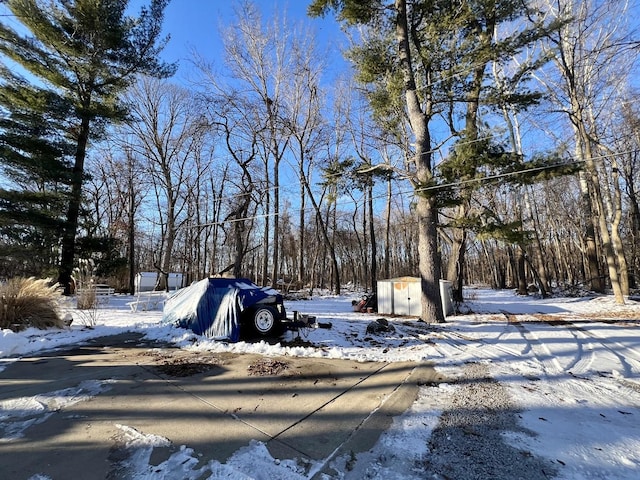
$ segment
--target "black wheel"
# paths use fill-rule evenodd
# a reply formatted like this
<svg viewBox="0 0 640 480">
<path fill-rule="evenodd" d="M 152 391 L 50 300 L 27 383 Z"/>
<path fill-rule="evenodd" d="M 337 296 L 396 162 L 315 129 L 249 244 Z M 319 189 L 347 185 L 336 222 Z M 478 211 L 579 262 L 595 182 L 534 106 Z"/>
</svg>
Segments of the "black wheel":
<svg viewBox="0 0 640 480">
<path fill-rule="evenodd" d="M 263 306 L 256 309 L 253 315 L 253 327 L 256 332 L 261 335 L 268 335 L 273 333 L 278 327 L 278 321 L 276 320 L 277 314 L 276 310 L 272 307 L 268 306 Z"/>
</svg>

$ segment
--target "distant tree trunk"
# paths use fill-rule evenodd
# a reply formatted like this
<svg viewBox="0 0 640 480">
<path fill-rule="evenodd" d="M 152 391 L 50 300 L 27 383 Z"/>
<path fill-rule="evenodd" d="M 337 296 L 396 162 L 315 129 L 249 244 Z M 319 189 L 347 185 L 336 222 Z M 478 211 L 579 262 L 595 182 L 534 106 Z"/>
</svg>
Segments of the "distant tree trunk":
<svg viewBox="0 0 640 480">
<path fill-rule="evenodd" d="M 368 200 L 368 191 L 365 185 L 363 189 L 364 194 L 364 198 L 362 212 L 362 247 L 359 252 L 359 262 L 360 268 L 358 269 L 360 282 L 367 290 L 371 284 L 370 270 L 369 261 L 371 257 L 371 252 L 369 249 L 369 243 L 368 238 L 370 232 L 368 228 L 369 221 Z M 354 212 L 354 216 L 357 215 L 357 208 Z"/>
<path fill-rule="evenodd" d="M 326 237 L 325 241 L 330 254 L 331 260 L 330 275 L 332 291 L 338 295 L 341 293 L 341 272 L 337 257 L 335 245 L 336 245 L 337 221 L 337 205 L 334 201 L 333 208 L 329 211 L 331 212 L 332 232 L 331 238 L 329 238 L 327 224 L 328 226 L 328 220 L 325 225 Z"/>
<path fill-rule="evenodd" d="M 392 189 L 391 176 L 387 180 L 386 206 L 385 227 L 385 237 L 384 260 L 384 278 L 390 278 L 391 245 L 391 207 Z"/>
<path fill-rule="evenodd" d="M 279 158 L 274 163 L 274 186 L 273 205 L 274 209 L 273 226 L 273 247 L 272 270 L 272 280 L 271 282 L 272 286 L 277 287 L 281 276 L 280 267 L 280 238 L 281 234 L 280 229 L 280 217 L 279 172 Z"/>
<path fill-rule="evenodd" d="M 372 181 L 367 185 L 368 204 L 369 216 L 370 220 L 369 224 L 371 249 L 371 273 L 370 271 L 371 279 L 371 292 L 376 293 L 377 291 L 377 245 L 375 232 L 374 217 L 373 194 L 373 186 Z"/>
<path fill-rule="evenodd" d="M 547 297 L 551 290 L 545 261 L 543 257 L 543 247 L 540 235 L 540 224 L 537 213 L 534 208 L 529 189 L 525 186 L 524 197 L 525 207 L 531 220 L 532 229 L 534 237 L 533 252 L 534 262 L 538 273 L 540 293 L 543 297 Z"/>
<path fill-rule="evenodd" d="M 622 195 L 620 185 L 620 177 L 618 165 L 615 154 L 612 155 L 612 178 L 611 180 L 614 194 L 613 197 L 611 232 L 612 243 L 616 259 L 618 270 L 621 294 L 627 296 L 629 295 L 629 269 L 624 250 L 623 242 L 620 233 L 620 227 L 623 213 L 622 202 Z"/>
<path fill-rule="evenodd" d="M 446 279 L 452 282 L 452 297 L 455 302 L 463 302 L 464 269 L 467 234 L 467 230 L 463 227 L 451 227 L 451 249 L 448 263 Z M 465 217 L 467 213 L 467 203 L 465 202 L 457 207 L 455 218 L 461 219 Z"/>
<path fill-rule="evenodd" d="M 207 273 L 210 275 L 216 273 L 220 268 L 218 256 L 218 240 L 221 222 L 220 221 L 222 208 L 222 201 L 224 190 L 224 186 L 227 175 L 227 169 L 225 168 L 222 176 L 216 179 L 212 176 L 209 183 L 211 192 L 213 192 L 212 211 L 213 209 L 211 222 L 212 220 L 211 251 L 209 258 L 210 264 Z M 219 191 L 216 191 L 216 187 L 218 187 Z M 220 182 L 218 185 L 216 180 Z"/>
<path fill-rule="evenodd" d="M 312 192 L 305 174 L 303 173 L 302 183 L 306 188 L 308 196 L 316 214 L 316 224 L 321 233 L 324 245 L 331 258 L 331 275 L 332 273 L 331 279 L 334 286 L 333 290 L 335 294 L 340 294 L 341 289 L 340 272 L 338 261 L 334 245 L 329 236 L 328 227 L 329 218 L 326 220 L 323 219 L 321 209 Z M 312 271 L 312 275 L 315 275 L 315 267 Z M 324 274 L 320 277 L 323 278 Z"/>
<path fill-rule="evenodd" d="M 269 275 L 270 233 L 271 199 L 270 188 L 270 177 L 268 164 L 265 160 L 265 184 L 267 187 L 264 195 L 265 205 L 265 209 L 264 232 L 262 241 L 263 247 L 262 281 L 262 286 L 267 286 L 269 281 L 268 279 Z"/>
<path fill-rule="evenodd" d="M 528 288 L 526 274 L 526 254 L 523 247 L 519 245 L 517 252 L 516 262 L 517 288 L 517 295 L 528 295 Z"/>
<path fill-rule="evenodd" d="M 135 278 L 136 274 L 135 249 L 136 244 L 135 239 L 135 233 L 136 221 L 135 221 L 137 206 L 135 195 L 135 181 L 133 169 L 133 161 L 130 151 L 127 152 L 128 182 L 128 191 L 129 195 L 127 207 L 128 219 L 128 229 L 127 233 L 128 243 L 129 284 L 129 293 L 133 295 L 135 292 Z"/>
<path fill-rule="evenodd" d="M 301 181 L 300 190 L 299 230 L 298 249 L 298 283 L 302 286 L 305 280 L 305 238 L 306 220 L 305 209 L 306 201 L 305 188 Z M 300 165 L 300 172 L 301 170 L 300 178 L 303 178 L 304 171 L 302 165 Z"/>
<path fill-rule="evenodd" d="M 600 264 L 598 260 L 596 236 L 596 228 L 594 221 L 593 209 L 588 185 L 584 172 L 579 172 L 581 199 L 581 205 L 584 213 L 585 227 L 584 236 L 585 252 L 587 272 L 587 281 L 591 290 L 597 293 L 605 293 L 605 288 L 604 281 L 600 268 Z"/>
</svg>

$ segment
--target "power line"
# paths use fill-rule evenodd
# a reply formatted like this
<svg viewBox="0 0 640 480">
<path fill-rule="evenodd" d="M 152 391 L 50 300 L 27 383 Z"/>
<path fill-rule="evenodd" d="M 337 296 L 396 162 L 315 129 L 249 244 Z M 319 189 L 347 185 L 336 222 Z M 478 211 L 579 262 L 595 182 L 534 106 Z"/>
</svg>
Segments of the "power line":
<svg viewBox="0 0 640 480">
<path fill-rule="evenodd" d="M 498 179 L 551 170 L 562 167 L 573 166 L 585 163 L 584 159 L 575 159 L 570 161 L 558 162 L 558 163 L 529 168 L 512 172 L 508 172 L 492 175 L 488 175 L 480 178 L 464 180 L 443 184 L 439 184 L 407 190 L 398 190 L 395 195 L 405 195 L 418 193 L 428 191 L 460 188 L 470 183 L 481 183 L 493 181 Z M 211 222 L 195 225 L 191 225 L 185 228 L 200 228 L 210 226 L 219 225 L 276 216 L 276 212 L 265 214 L 261 214 L 239 218 L 216 222 Z M 619 152 L 615 155 L 624 155 L 632 153 L 639 153 L 636 149 L 623 152 Z M 603 155 L 591 158 L 596 161 L 602 161 L 608 157 Z M 373 196 L 374 200 L 386 198 L 386 194 Z M 303 210 L 315 213 L 314 207 L 308 207 Z M 341 204 L 345 204 L 348 202 L 336 202 L 336 205 Z"/>
</svg>

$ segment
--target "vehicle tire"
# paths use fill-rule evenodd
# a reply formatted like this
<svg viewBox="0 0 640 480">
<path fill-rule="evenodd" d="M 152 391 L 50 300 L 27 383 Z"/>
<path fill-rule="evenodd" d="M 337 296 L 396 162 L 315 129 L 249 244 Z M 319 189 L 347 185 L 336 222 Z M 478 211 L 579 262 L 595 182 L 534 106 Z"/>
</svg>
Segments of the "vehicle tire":
<svg viewBox="0 0 640 480">
<path fill-rule="evenodd" d="M 277 312 L 272 306 L 263 306 L 256 309 L 253 315 L 253 330 L 260 335 L 269 335 L 275 332 L 278 327 Z"/>
</svg>

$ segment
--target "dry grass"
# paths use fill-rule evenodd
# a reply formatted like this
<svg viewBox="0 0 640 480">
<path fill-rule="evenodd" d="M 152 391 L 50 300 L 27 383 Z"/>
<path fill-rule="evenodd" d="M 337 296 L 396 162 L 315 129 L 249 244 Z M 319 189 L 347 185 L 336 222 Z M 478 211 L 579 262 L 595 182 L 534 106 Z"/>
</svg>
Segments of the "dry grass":
<svg viewBox="0 0 640 480">
<path fill-rule="evenodd" d="M 85 288 L 78 292 L 77 299 L 77 308 L 83 310 L 95 309 L 97 306 L 97 299 L 96 290 L 93 288 Z"/>
<path fill-rule="evenodd" d="M 0 285 L 0 329 L 10 329 L 14 331 L 19 331 L 31 327 L 42 329 L 51 328 L 64 328 L 64 321 L 60 318 L 59 305 L 61 294 L 58 284 L 51 286 L 49 279 L 21 278 L 14 278 L 5 283 Z"/>
</svg>

